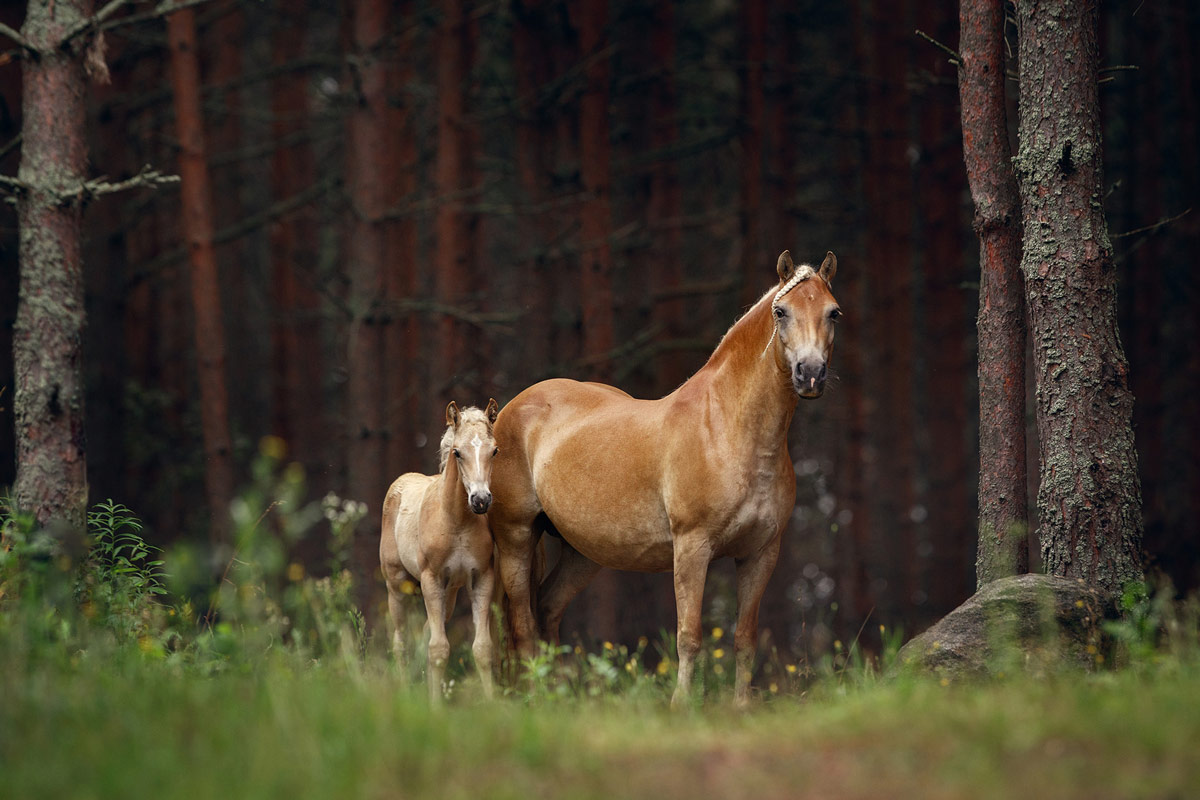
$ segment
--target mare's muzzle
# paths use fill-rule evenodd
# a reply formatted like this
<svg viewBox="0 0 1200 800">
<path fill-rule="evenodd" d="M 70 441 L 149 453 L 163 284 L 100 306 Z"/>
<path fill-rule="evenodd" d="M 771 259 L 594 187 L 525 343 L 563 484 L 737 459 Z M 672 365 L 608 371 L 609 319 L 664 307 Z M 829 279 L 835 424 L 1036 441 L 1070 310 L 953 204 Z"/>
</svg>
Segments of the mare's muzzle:
<svg viewBox="0 0 1200 800">
<path fill-rule="evenodd" d="M 824 360 L 803 360 L 796 363 L 793 370 L 792 379 L 795 390 L 802 397 L 808 399 L 817 398 L 822 394 L 827 374 L 826 364 Z"/>
<path fill-rule="evenodd" d="M 492 497 L 491 492 L 471 492 L 468 499 L 472 511 L 477 514 L 483 514 L 487 512 L 492 501 Z"/>
</svg>

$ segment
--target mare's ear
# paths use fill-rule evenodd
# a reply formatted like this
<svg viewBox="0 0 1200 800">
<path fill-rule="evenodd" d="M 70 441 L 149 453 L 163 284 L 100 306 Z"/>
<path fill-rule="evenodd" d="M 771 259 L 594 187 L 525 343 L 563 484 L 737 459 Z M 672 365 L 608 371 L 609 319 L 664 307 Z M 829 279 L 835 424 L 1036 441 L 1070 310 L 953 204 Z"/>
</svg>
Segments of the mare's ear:
<svg viewBox="0 0 1200 800">
<path fill-rule="evenodd" d="M 494 423 L 498 415 L 498 406 L 497 402 L 494 398 L 490 398 L 485 411 L 489 423 Z"/>
<path fill-rule="evenodd" d="M 780 255 L 777 262 L 777 272 L 782 284 L 786 282 L 791 278 L 795 270 L 795 266 L 790 255 L 790 250 L 784 250 Z"/>
<path fill-rule="evenodd" d="M 459 419 L 459 409 L 454 401 L 450 401 L 446 409 L 446 426 L 457 426 Z"/>
<path fill-rule="evenodd" d="M 824 279 L 827 284 L 831 286 L 834 277 L 837 271 L 837 259 L 832 251 L 827 251 L 826 256 L 821 265 L 818 272 L 819 276 Z"/>
</svg>

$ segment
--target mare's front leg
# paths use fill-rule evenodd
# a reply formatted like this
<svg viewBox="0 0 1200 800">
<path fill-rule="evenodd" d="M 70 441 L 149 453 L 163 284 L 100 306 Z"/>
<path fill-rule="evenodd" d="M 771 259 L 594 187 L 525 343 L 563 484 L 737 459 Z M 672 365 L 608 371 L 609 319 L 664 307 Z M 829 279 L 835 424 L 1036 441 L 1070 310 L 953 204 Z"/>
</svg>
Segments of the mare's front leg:
<svg viewBox="0 0 1200 800">
<path fill-rule="evenodd" d="M 508 602 L 508 614 L 514 647 L 521 658 L 531 658 L 536 655 L 537 627 L 532 608 L 531 587 L 534 546 L 532 532 L 529 527 L 510 523 L 496 523 L 493 532 L 499 556 L 500 576 Z"/>
<path fill-rule="evenodd" d="M 446 664 L 450 653 L 450 647 L 446 633 L 446 583 L 432 571 L 427 569 L 421 574 L 421 586 L 427 614 L 427 625 L 429 632 L 429 638 L 427 662 L 427 678 L 431 704 L 439 705 L 443 699 L 442 688 Z"/>
<path fill-rule="evenodd" d="M 489 700 L 494 697 L 493 668 L 493 645 L 490 622 L 490 605 L 495 583 L 495 571 L 490 567 L 480 573 L 470 587 L 474 630 L 474 639 L 472 649 L 476 666 L 481 679 L 485 696 Z"/>
<path fill-rule="evenodd" d="M 735 705 L 745 708 L 750 702 L 750 684 L 756 657 L 758 633 L 758 615 L 761 599 L 776 564 L 780 547 L 781 537 L 779 533 L 762 548 L 747 558 L 735 560 L 736 570 L 738 616 L 734 638 L 736 665 L 735 690 Z"/>
<path fill-rule="evenodd" d="M 702 603 L 708 568 L 712 557 L 712 550 L 709 538 L 702 532 L 697 531 L 677 536 L 674 542 L 674 583 L 677 611 L 677 653 L 679 661 L 677 684 L 671 701 L 672 708 L 679 708 L 689 700 L 695 660 L 702 644 Z"/>
</svg>

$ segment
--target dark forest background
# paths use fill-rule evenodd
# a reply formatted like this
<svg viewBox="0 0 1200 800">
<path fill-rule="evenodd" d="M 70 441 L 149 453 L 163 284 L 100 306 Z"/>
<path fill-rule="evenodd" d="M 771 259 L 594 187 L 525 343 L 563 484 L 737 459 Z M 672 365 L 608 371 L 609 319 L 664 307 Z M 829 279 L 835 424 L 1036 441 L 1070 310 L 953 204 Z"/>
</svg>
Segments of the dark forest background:
<svg viewBox="0 0 1200 800">
<path fill-rule="evenodd" d="M 526 386 L 550 375 L 607 380 L 640 397 L 665 394 L 698 367 L 739 313 L 772 284 L 779 251 L 816 263 L 831 249 L 841 264 L 834 289 L 844 313 L 825 397 L 801 404 L 791 433 L 799 499 L 761 615 L 779 648 L 825 653 L 836 638 L 877 637 L 879 625 L 916 632 L 973 593 L 978 454 L 975 326 L 979 265 L 962 157 L 956 73 L 947 53 L 914 33 L 917 28 L 952 50 L 957 45 L 958 3 L 904 0 L 770 4 L 762 0 L 613 0 L 396 3 L 219 0 L 197 7 L 204 121 L 213 190 L 236 483 L 246 484 L 263 435 L 280 436 L 306 472 L 313 497 L 332 491 L 370 506 L 359 534 L 368 553 L 377 545 L 379 507 L 388 482 L 404 470 L 434 471 L 445 403 L 505 402 Z M 1148 564 L 1184 590 L 1200 587 L 1200 448 L 1199 211 L 1192 211 L 1200 185 L 1197 66 L 1200 7 L 1186 0 L 1105 3 L 1101 25 L 1106 210 L 1117 256 L 1121 332 L 1131 365 Z M 116 498 L 144 516 L 152 543 L 209 540 L 192 306 L 178 192 L 172 187 L 96 199 L 85 214 L 87 430 L 91 499 Z M 106 35 L 112 84 L 91 87 L 88 131 L 93 175 L 127 178 L 146 165 L 173 172 L 179 156 L 164 23 L 157 19 Z M 569 610 L 564 635 L 626 640 L 675 628 L 670 577 L 605 573 Z M 13 483 L 12 346 L 18 280 L 16 215 L 0 212 L 0 428 L 0 486 Z M 6 57 L 0 68 L 0 172 L 16 174 L 21 124 L 20 64 Z M 357 122 L 380 74 L 386 102 L 365 145 Z M 713 566 L 713 619 L 723 623 L 731 573 Z M 370 5 L 381 13 L 365 42 L 353 22 Z M 19 29 L 21 4 L 6 3 L 0 21 Z M 317 564 L 323 548 L 312 542 L 296 554 Z"/>
</svg>

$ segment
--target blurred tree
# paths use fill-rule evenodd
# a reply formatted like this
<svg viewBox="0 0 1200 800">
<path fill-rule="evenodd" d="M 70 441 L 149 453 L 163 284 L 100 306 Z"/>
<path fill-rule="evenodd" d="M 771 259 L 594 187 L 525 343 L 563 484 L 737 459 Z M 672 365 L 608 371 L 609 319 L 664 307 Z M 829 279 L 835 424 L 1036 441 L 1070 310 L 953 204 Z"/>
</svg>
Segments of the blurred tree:
<svg viewBox="0 0 1200 800">
<path fill-rule="evenodd" d="M 1021 0 L 1017 9 L 1020 70 L 1020 145 L 1015 164 L 1022 205 L 1024 229 L 1022 266 L 1031 323 L 1041 459 L 1038 505 L 1043 563 L 1050 574 L 1081 578 L 1111 594 L 1118 594 L 1127 582 L 1141 578 L 1141 495 L 1131 422 L 1133 397 L 1129 389 L 1128 366 L 1116 325 L 1116 275 L 1103 207 L 1102 154 L 1098 96 L 1097 3 L 1093 0 Z"/>
<path fill-rule="evenodd" d="M 354 539 L 354 563 L 357 597 L 369 620 L 382 598 L 382 586 L 379 576 L 377 541 L 364 533 L 374 527 L 389 480 L 384 468 L 386 427 L 384 393 L 384 333 L 387 319 L 386 298 L 387 231 L 397 188 L 387 180 L 394 175 L 398 138 L 394 135 L 396 110 L 389 104 L 386 50 L 393 20 L 392 5 L 388 0 L 355 0 L 350 5 L 350 52 L 347 59 L 352 80 L 351 107 L 347 124 L 346 169 L 350 216 L 347 245 L 350 313 L 347 406 L 349 436 L 347 457 L 349 497 L 368 503 L 368 519 L 359 526 L 365 531 Z"/>
<path fill-rule="evenodd" d="M 168 15 L 167 30 L 176 124 L 180 146 L 179 159 L 182 222 L 189 260 L 202 425 L 206 463 L 205 472 L 206 497 L 210 516 L 210 540 L 217 545 L 228 544 L 231 534 L 229 508 L 235 491 L 226 381 L 225 332 L 220 295 L 220 281 L 213 241 L 214 230 L 211 188 L 201 106 L 201 81 L 196 42 L 195 10 L 188 8 Z"/>
<path fill-rule="evenodd" d="M 475 153 L 467 119 L 467 102 L 473 57 L 475 26 L 466 13 L 462 0 L 441 0 L 436 45 L 437 132 L 434 171 L 434 189 L 437 203 L 434 220 L 434 276 L 435 296 L 440 306 L 434 351 L 433 388 L 438 395 L 466 404 L 476 403 L 471 397 L 479 381 L 471 376 L 474 366 L 467 345 L 467 325 L 457 313 L 466 310 L 468 299 L 479 289 L 471 282 L 477 248 L 475 226 L 477 215 L 469 210 L 469 205 L 478 200 L 472 187 Z"/>
<path fill-rule="evenodd" d="M 1025 320 L 1021 265 L 1020 208 L 1008 134 L 1005 91 L 1004 0 L 962 0 L 960 7 L 959 79 L 964 157 L 975 210 L 974 226 L 980 240 L 980 298 L 977 321 L 980 421 L 979 519 L 976 570 L 978 587 L 994 579 L 1028 571 L 1025 418 Z"/>
</svg>

